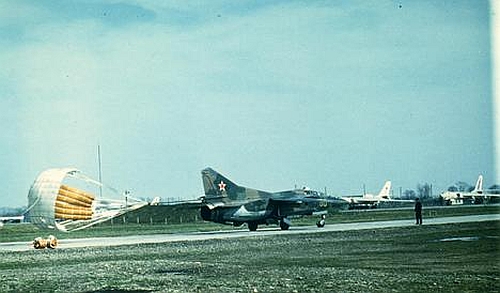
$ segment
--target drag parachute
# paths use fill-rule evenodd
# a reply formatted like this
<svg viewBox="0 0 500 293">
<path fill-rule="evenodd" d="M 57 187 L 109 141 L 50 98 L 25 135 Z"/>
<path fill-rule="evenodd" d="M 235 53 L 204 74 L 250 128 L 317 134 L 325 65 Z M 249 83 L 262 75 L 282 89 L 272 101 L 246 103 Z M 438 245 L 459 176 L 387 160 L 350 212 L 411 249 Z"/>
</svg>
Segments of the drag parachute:
<svg viewBox="0 0 500 293">
<path fill-rule="evenodd" d="M 30 189 L 28 196 L 28 218 L 30 222 L 41 228 L 50 228 L 68 232 L 83 229 L 141 207 L 148 203 L 135 199 L 129 196 L 126 192 L 121 194 L 115 189 L 104 185 L 100 182 L 96 181 L 85 175 L 78 170 L 73 168 L 46 169 L 36 178 Z"/>
</svg>

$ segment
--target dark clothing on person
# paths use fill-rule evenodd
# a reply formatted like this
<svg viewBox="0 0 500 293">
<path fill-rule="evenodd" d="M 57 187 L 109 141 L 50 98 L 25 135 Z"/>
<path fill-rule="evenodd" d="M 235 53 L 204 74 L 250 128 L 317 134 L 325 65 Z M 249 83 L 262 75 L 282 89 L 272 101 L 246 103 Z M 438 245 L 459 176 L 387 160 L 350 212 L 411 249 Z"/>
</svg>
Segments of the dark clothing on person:
<svg viewBox="0 0 500 293">
<path fill-rule="evenodd" d="M 422 225 L 422 204 L 417 198 L 415 205 L 414 211 L 415 211 L 416 224 Z"/>
</svg>

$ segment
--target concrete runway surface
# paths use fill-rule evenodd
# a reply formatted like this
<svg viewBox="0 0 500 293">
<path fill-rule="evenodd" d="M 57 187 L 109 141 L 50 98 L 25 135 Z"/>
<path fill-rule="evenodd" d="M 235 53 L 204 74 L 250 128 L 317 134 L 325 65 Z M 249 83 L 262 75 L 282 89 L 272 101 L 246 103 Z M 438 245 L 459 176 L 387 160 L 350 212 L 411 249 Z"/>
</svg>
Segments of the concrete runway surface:
<svg viewBox="0 0 500 293">
<path fill-rule="evenodd" d="M 247 237 L 258 237 L 271 235 L 317 233 L 340 231 L 361 230 L 411 226 L 415 225 L 414 220 L 395 220 L 391 221 L 380 221 L 366 222 L 333 224 L 335 223 L 328 224 L 323 228 L 318 228 L 315 226 L 310 226 L 290 227 L 289 230 L 283 231 L 278 228 L 260 228 L 255 232 L 250 232 L 246 230 L 199 232 L 172 234 L 138 235 L 130 236 L 107 237 L 72 239 L 59 239 L 59 243 L 57 249 L 89 247 L 99 247 L 153 243 L 163 243 L 185 241 L 195 241 L 217 239 L 225 239 Z M 487 215 L 477 215 L 424 219 L 424 225 L 432 225 L 456 223 L 467 222 L 478 222 L 485 221 L 500 220 L 500 214 L 489 214 Z M 25 251 L 34 249 L 31 242 L 9 242 L 5 243 L 0 243 L 0 251 Z"/>
</svg>

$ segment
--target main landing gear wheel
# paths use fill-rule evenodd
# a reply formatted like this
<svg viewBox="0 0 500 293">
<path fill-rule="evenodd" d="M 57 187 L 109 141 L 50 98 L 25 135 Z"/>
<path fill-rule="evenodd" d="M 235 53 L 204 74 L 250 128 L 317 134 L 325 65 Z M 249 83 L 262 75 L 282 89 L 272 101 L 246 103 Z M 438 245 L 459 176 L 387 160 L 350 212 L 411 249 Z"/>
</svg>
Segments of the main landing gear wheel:
<svg viewBox="0 0 500 293">
<path fill-rule="evenodd" d="M 290 225 L 285 222 L 285 220 L 280 220 L 280 226 L 281 230 L 288 230 L 290 226 Z"/>
<path fill-rule="evenodd" d="M 248 227 L 250 231 L 256 231 L 258 226 L 259 225 L 255 222 L 248 222 Z"/>
</svg>

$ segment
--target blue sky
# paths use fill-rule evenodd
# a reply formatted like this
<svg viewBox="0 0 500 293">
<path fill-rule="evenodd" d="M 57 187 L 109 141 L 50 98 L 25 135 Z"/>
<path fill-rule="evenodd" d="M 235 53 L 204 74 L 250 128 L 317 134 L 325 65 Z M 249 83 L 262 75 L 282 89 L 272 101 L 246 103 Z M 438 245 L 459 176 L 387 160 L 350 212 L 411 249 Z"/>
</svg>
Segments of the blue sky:
<svg viewBox="0 0 500 293">
<path fill-rule="evenodd" d="M 368 191 L 377 192 L 386 180 L 393 180 L 393 188 L 414 189 L 418 183 L 432 183 L 436 193 L 459 180 L 474 183 L 479 173 L 484 173 L 486 187 L 495 182 L 489 15 L 488 1 L 209 1 L 171 1 L 166 4 L 152 1 L 4 1 L 0 3 L 0 119 L 1 125 L 0 206 L 26 206 L 28 189 L 36 176 L 46 168 L 73 166 L 97 178 L 97 145 L 101 145 L 104 182 L 119 189 L 129 189 L 138 197 L 171 197 L 194 198 L 203 194 L 200 170 L 210 165 L 238 183 L 269 191 L 282 190 L 305 185 L 339 195 L 361 192 L 364 183 Z"/>
</svg>

